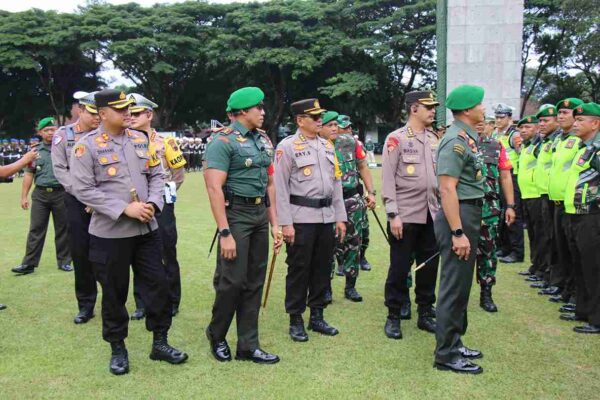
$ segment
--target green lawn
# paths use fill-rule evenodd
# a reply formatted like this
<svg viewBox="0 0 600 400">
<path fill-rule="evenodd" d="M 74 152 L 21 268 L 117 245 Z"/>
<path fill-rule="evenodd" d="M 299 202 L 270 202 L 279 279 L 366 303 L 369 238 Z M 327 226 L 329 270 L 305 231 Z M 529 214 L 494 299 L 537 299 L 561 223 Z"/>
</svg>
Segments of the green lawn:
<svg viewBox="0 0 600 400">
<path fill-rule="evenodd" d="M 268 308 L 261 312 L 261 343 L 264 349 L 278 354 L 283 361 L 273 366 L 261 366 L 246 362 L 217 363 L 210 354 L 204 330 L 209 320 L 213 296 L 212 277 L 216 256 L 206 259 L 214 226 L 200 173 L 191 173 L 187 178 L 178 197 L 179 247 L 183 289 L 181 312 L 174 320 L 170 335 L 172 344 L 189 352 L 190 360 L 180 367 L 148 360 L 152 336 L 139 321 L 131 323 L 128 344 L 132 372 L 121 378 L 108 373 L 109 345 L 101 340 L 100 306 L 96 310 L 98 316 L 86 325 L 76 326 L 71 322 L 76 311 L 72 274 L 59 271 L 55 266 L 53 236 L 51 230 L 41 264 L 34 274 L 15 278 L 9 268 L 21 263 L 30 215 L 19 207 L 20 180 L 0 186 L 0 246 L 2 265 L 0 272 L 0 302 L 7 303 L 10 308 L 0 312 L 0 399 L 27 398 L 221 398 L 408 399 L 525 399 L 594 399 L 600 391 L 600 338 L 575 334 L 571 329 L 574 324 L 558 320 L 558 306 L 530 289 L 516 273 L 527 265 L 500 265 L 494 296 L 500 310 L 497 314 L 484 313 L 478 306 L 478 288 L 474 285 L 470 310 L 470 322 L 465 344 L 482 350 L 485 356 L 480 362 L 486 372 L 476 377 L 436 371 L 432 368 L 434 337 L 417 329 L 415 319 L 403 322 L 404 340 L 388 340 L 382 332 L 387 310 L 383 305 L 383 290 L 388 264 L 388 248 L 373 219 L 371 246 L 367 255 L 375 270 L 359 275 L 358 288 L 366 301 L 356 304 L 343 300 L 343 281 L 337 276 L 334 282 L 334 302 L 326 311 L 326 319 L 342 332 L 334 338 L 311 334 L 308 343 L 292 343 L 287 334 L 288 318 L 283 308 L 285 267 L 283 255 L 277 262 Z M 235 329 L 231 329 L 229 344 L 235 349 Z M 380 170 L 373 171 L 380 187 Z M 130 295 L 129 310 L 134 306 Z"/>
</svg>

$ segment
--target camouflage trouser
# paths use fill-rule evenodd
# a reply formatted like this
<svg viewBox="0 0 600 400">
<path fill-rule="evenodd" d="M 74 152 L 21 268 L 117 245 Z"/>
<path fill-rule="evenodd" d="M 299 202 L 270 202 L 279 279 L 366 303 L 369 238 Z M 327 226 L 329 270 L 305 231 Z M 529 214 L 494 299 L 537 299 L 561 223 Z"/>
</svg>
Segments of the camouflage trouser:
<svg viewBox="0 0 600 400">
<path fill-rule="evenodd" d="M 498 258 L 497 255 L 497 244 L 499 220 L 500 216 L 492 216 L 482 220 L 479 240 L 477 250 L 477 280 L 479 284 L 486 284 L 493 285 L 496 281 L 495 277 Z"/>
<path fill-rule="evenodd" d="M 362 240 L 363 223 L 365 211 L 365 205 L 364 201 L 359 194 L 357 194 L 344 200 L 347 216 L 346 233 L 343 243 L 336 243 L 335 257 L 345 275 L 351 277 L 357 277 L 359 269 L 360 255 Z"/>
</svg>

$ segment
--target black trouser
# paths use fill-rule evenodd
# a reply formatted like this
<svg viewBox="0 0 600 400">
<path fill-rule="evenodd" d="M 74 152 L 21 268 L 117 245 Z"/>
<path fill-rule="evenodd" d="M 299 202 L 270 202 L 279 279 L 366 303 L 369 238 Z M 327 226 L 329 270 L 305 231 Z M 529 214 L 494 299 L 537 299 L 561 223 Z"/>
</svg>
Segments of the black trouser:
<svg viewBox="0 0 600 400">
<path fill-rule="evenodd" d="M 550 283 L 552 272 L 557 266 L 558 262 L 558 255 L 556 247 L 556 239 L 554 229 L 554 209 L 555 207 L 554 202 L 549 199 L 548 195 L 542 195 L 542 219 L 544 222 L 544 229 L 543 229 L 545 237 L 546 247 L 541 248 L 541 250 L 545 255 L 548 267 L 543 276 L 545 282 Z"/>
<path fill-rule="evenodd" d="M 403 224 L 403 237 L 399 240 L 392 235 L 389 222 L 387 232 L 390 239 L 390 264 L 385 285 L 385 305 L 390 309 L 399 309 L 403 303 L 411 303 L 407 281 L 412 264 L 415 259 L 418 265 L 425 261 L 438 251 L 432 216 L 428 213 L 426 224 L 407 223 Z M 420 306 L 432 306 L 435 302 L 435 290 L 439 260 L 440 257 L 436 257 L 416 273 L 415 301 Z"/>
<path fill-rule="evenodd" d="M 568 222 L 567 225 L 568 228 L 567 237 L 573 262 L 573 273 L 576 284 L 576 309 L 575 314 L 580 317 L 586 318 L 590 324 L 596 325 L 600 325 L 600 214 L 585 214 L 583 215 L 567 215 Z"/>
<path fill-rule="evenodd" d="M 172 305 L 178 307 L 181 300 L 181 290 L 180 267 L 177 258 L 177 248 L 176 250 L 178 236 L 177 234 L 176 219 L 174 209 L 174 204 L 165 204 L 162 211 L 158 217 L 157 215 L 158 229 L 162 241 L 163 253 L 163 263 L 166 269 L 169 285 L 169 297 Z M 137 279 L 134 273 L 133 288 L 135 302 L 138 309 L 145 309 Z"/>
<path fill-rule="evenodd" d="M 329 286 L 329 279 L 335 242 L 334 223 L 294 223 L 295 237 L 293 246 L 287 245 L 287 256 L 286 261 L 288 268 L 286 279 L 286 287 L 285 306 L 287 314 L 302 314 L 308 304 L 308 308 L 325 308 L 324 296 Z"/>
<path fill-rule="evenodd" d="M 467 260 L 460 260 L 452 249 L 452 236 L 450 227 L 442 210 L 437 214 L 435 220 L 435 234 L 440 251 L 441 263 L 440 279 L 437 306 L 436 343 L 435 358 L 436 362 L 445 363 L 455 361 L 461 357 L 458 349 L 463 346 L 461 336 L 465 334 L 468 326 L 467 311 L 470 292 L 473 281 L 474 270 L 481 223 L 481 207 L 473 205 L 460 203 L 460 216 L 462 223 L 462 228 L 471 245 L 471 250 Z"/>
<path fill-rule="evenodd" d="M 548 230 L 547 221 L 543 221 L 542 210 L 542 198 L 523 199 L 523 207 L 525 218 L 527 225 L 527 229 L 530 246 L 530 258 L 531 264 L 529 272 L 541 277 L 548 267 L 547 254 L 544 249 L 547 244 L 548 236 L 546 230 Z"/>
<path fill-rule="evenodd" d="M 90 234 L 90 261 L 92 261 L 96 278 L 102 287 L 102 306 L 103 338 L 108 342 L 115 342 L 125 339 L 128 334 L 128 324 L 129 318 L 126 306 L 129 288 L 130 270 L 131 266 L 139 282 L 142 299 L 146 306 L 146 328 L 150 331 L 168 331 L 171 325 L 171 316 L 170 303 L 168 297 L 168 285 L 166 271 L 161 262 L 162 256 L 162 248 L 159 234 L 157 230 L 147 234 L 126 238 L 101 238 Z"/>
<path fill-rule="evenodd" d="M 216 292 L 212 312 L 212 317 L 209 327 L 210 334 L 213 339 L 220 341 L 225 339 L 234 315 L 236 316 L 238 342 L 237 349 L 241 351 L 251 351 L 259 348 L 258 321 L 260 307 L 267 266 L 269 241 L 268 236 L 268 219 L 264 204 L 257 205 L 234 202 L 226 211 L 230 231 L 236 243 L 236 258 L 232 260 L 225 260 L 220 255 L 220 242 L 217 248 L 217 265 L 213 282 Z"/>
<path fill-rule="evenodd" d="M 69 240 L 70 250 L 74 266 L 75 290 L 79 311 L 93 311 L 96 302 L 97 294 L 97 286 L 92 264 L 89 260 L 89 246 L 90 236 L 88 231 L 91 215 L 85 211 L 86 206 L 70 194 L 65 192 L 64 197 L 64 201 L 67 213 Z"/>
<path fill-rule="evenodd" d="M 572 273 L 572 257 L 568 246 L 566 226 L 566 222 L 564 204 L 562 203 L 555 204 L 554 211 L 554 243 L 557 254 L 557 261 L 551 272 L 550 281 L 550 285 L 555 286 L 572 293 L 574 285 Z"/>
<path fill-rule="evenodd" d="M 26 253 L 22 261 L 22 265 L 27 265 L 38 266 L 41 258 L 50 216 L 52 214 L 55 236 L 56 257 L 58 266 L 70 264 L 72 260 L 70 255 L 69 248 L 68 231 L 66 210 L 64 200 L 64 192 L 62 189 L 49 192 L 36 186 L 33 191 L 31 197 L 31 210 L 30 225 L 26 247 Z"/>
<path fill-rule="evenodd" d="M 513 188 L 516 219 L 510 226 L 507 225 L 504 218 L 500 218 L 500 224 L 499 228 L 500 234 L 500 248 L 505 255 L 513 254 L 518 260 L 523 259 L 524 255 L 523 209 L 520 189 L 517 180 L 517 175 L 511 174 Z M 501 194 L 502 204 L 506 206 L 506 201 Z"/>
</svg>

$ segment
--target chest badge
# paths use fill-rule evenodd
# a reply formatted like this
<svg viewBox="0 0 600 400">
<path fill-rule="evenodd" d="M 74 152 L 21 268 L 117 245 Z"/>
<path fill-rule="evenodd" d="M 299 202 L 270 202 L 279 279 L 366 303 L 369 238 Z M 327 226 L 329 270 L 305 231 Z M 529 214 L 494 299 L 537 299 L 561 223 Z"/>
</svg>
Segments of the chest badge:
<svg viewBox="0 0 600 400">
<path fill-rule="evenodd" d="M 105 148 L 107 147 L 107 143 L 103 142 L 98 142 L 97 145 L 99 148 Z"/>
<path fill-rule="evenodd" d="M 102 158 L 101 156 L 99 160 L 101 164 L 107 164 L 108 162 L 108 158 L 103 156 Z"/>
<path fill-rule="evenodd" d="M 118 157 L 117 154 L 113 154 L 112 156 L 112 160 L 114 161 L 118 161 Z"/>
<path fill-rule="evenodd" d="M 305 167 L 303 171 L 303 175 L 306 176 L 310 176 L 312 173 L 312 171 L 310 167 Z"/>
<path fill-rule="evenodd" d="M 247 158 L 245 161 L 244 165 L 248 168 L 251 167 L 251 166 L 253 162 L 251 158 Z"/>
<path fill-rule="evenodd" d="M 413 165 L 409 165 L 408 167 L 407 165 L 406 172 L 410 175 L 411 175 L 415 173 L 415 167 Z"/>
<path fill-rule="evenodd" d="M 117 171 L 118 170 L 114 167 L 109 167 L 107 170 L 107 174 L 112 177 L 116 175 Z"/>
</svg>

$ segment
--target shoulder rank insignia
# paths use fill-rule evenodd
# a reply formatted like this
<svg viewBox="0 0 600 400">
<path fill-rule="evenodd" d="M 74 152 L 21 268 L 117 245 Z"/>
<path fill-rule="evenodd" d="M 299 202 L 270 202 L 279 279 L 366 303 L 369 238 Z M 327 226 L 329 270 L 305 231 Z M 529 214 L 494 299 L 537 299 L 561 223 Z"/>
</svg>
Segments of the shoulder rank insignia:
<svg viewBox="0 0 600 400">
<path fill-rule="evenodd" d="M 237 141 L 241 143 L 243 143 L 247 141 L 249 139 L 245 138 L 241 137 L 243 136 L 237 135 L 236 140 Z"/>
<path fill-rule="evenodd" d="M 464 146 L 459 144 L 455 144 L 453 147 L 453 151 L 456 153 L 462 155 L 460 156 L 464 155 L 464 154 L 466 150 Z"/>
</svg>

